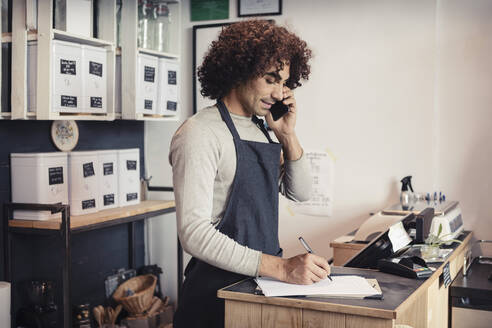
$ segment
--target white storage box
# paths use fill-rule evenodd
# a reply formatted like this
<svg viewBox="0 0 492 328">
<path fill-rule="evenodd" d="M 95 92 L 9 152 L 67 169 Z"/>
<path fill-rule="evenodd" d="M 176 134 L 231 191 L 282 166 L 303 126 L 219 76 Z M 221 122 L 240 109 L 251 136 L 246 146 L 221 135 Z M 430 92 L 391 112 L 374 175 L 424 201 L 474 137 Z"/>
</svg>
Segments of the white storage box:
<svg viewBox="0 0 492 328">
<path fill-rule="evenodd" d="M 100 168 L 102 174 L 99 180 L 99 201 L 101 205 L 99 209 L 105 209 L 117 207 L 119 206 L 118 188 L 118 175 L 117 171 L 118 167 L 118 159 L 116 150 L 105 150 L 101 151 L 98 151 L 98 160 Z"/>
<path fill-rule="evenodd" d="M 27 48 L 27 108 L 27 112 L 36 112 L 36 108 L 37 100 L 36 95 L 37 89 L 37 41 L 29 41 Z"/>
<path fill-rule="evenodd" d="M 151 114 L 156 114 L 157 103 L 158 62 L 158 58 L 153 56 L 138 54 L 137 65 L 137 83 L 138 89 L 136 109 L 138 113 Z"/>
<path fill-rule="evenodd" d="M 178 85 L 178 81 L 179 65 L 178 61 L 174 59 L 160 58 L 159 61 L 159 85 L 157 97 L 158 97 L 157 108 L 157 114 L 169 116 L 173 116 L 177 115 L 178 105 L 178 96 L 179 92 Z"/>
<path fill-rule="evenodd" d="M 140 203 L 140 179 L 139 148 L 127 149 L 118 150 L 118 177 L 119 198 L 120 206 L 131 205 Z"/>
<path fill-rule="evenodd" d="M 93 0 L 56 0 L 54 3 L 54 25 L 56 29 L 64 30 L 64 31 L 86 37 L 92 37 L 93 15 Z"/>
<path fill-rule="evenodd" d="M 100 171 L 100 167 L 98 164 L 98 155 L 97 151 L 82 151 L 78 152 L 69 152 L 68 157 L 69 186 L 70 212 L 72 216 L 97 212 L 100 208 L 99 195 L 99 182 L 98 180 L 101 176 Z"/>
<path fill-rule="evenodd" d="M 82 76 L 83 82 L 83 98 L 82 109 L 84 112 L 97 113 L 107 113 L 107 50 L 104 48 L 82 45 L 82 64 L 83 72 Z"/>
<path fill-rule="evenodd" d="M 116 55 L 118 56 L 115 56 L 115 105 L 115 113 L 122 113 L 122 82 L 121 61 L 121 55 Z"/>
<path fill-rule="evenodd" d="M 12 201 L 16 203 L 56 204 L 57 203 L 68 204 L 67 154 L 62 152 L 52 152 L 48 153 L 11 153 L 11 177 Z M 31 219 L 42 220 L 49 219 L 54 217 L 50 211 L 14 211 L 14 219 Z"/>
<path fill-rule="evenodd" d="M 53 74 L 52 79 L 52 108 L 54 112 L 82 112 L 82 101 L 83 90 L 82 77 L 82 48 L 80 44 L 55 40 L 52 41 L 53 46 L 52 63 Z"/>
</svg>

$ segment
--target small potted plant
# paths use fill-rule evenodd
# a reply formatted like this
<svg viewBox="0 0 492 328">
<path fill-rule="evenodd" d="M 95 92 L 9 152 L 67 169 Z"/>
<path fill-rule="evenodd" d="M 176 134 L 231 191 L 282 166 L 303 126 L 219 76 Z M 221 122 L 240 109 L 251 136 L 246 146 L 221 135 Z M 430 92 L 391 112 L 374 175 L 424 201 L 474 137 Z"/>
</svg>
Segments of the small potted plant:
<svg viewBox="0 0 492 328">
<path fill-rule="evenodd" d="M 444 244 L 449 244 L 452 242 L 462 243 L 462 241 L 455 239 L 447 238 L 450 234 L 441 235 L 442 231 L 442 223 L 439 226 L 437 235 L 431 234 L 426 238 L 425 243 L 421 248 L 421 254 L 424 259 L 436 258 L 440 256 L 440 252 L 439 251 L 440 247 Z"/>
</svg>

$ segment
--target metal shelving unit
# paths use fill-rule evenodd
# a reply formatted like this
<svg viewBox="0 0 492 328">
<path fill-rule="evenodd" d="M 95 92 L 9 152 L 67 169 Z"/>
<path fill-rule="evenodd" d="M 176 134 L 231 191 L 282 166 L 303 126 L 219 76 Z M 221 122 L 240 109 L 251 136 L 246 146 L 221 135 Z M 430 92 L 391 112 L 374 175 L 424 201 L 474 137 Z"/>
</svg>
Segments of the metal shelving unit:
<svg viewBox="0 0 492 328">
<path fill-rule="evenodd" d="M 57 204 L 53 205 L 41 204 L 30 204 L 8 203 L 4 204 L 4 220 L 3 224 L 5 261 L 5 280 L 13 282 L 13 291 L 16 287 L 16 282 L 11 280 L 16 269 L 12 267 L 12 234 L 58 235 L 62 239 L 64 257 L 62 267 L 62 295 L 63 327 L 72 327 L 71 322 L 72 316 L 71 287 L 72 282 L 71 273 L 71 235 L 123 224 L 128 224 L 129 268 L 135 268 L 135 223 L 148 218 L 176 211 L 175 210 L 174 202 L 154 201 L 147 201 L 140 204 L 112 209 L 104 210 L 97 213 L 71 217 L 68 205 Z M 14 210 L 42 210 L 54 213 L 62 212 L 61 221 L 57 220 L 41 221 L 12 220 Z M 14 327 L 15 315 L 11 315 L 12 327 Z M 14 298 L 16 294 L 12 292 L 12 304 L 14 304 Z M 93 218 L 98 216 L 102 218 L 98 221 Z M 84 218 L 91 218 L 91 220 L 84 220 Z"/>
</svg>

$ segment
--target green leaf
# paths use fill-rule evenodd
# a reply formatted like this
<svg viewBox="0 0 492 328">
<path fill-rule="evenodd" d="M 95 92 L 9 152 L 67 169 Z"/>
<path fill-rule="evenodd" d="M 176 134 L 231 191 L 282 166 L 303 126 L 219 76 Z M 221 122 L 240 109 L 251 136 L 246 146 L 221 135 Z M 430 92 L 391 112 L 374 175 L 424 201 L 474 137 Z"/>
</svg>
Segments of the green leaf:
<svg viewBox="0 0 492 328">
<path fill-rule="evenodd" d="M 439 226 L 437 237 L 439 237 L 442 232 L 443 227 L 442 229 L 442 222 Z"/>
</svg>

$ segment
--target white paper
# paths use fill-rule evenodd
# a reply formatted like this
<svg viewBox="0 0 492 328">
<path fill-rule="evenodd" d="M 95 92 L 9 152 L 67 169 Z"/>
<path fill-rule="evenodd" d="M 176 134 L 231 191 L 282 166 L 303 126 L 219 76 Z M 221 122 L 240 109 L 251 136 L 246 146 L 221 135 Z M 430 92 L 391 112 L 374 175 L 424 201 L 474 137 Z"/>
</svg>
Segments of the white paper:
<svg viewBox="0 0 492 328">
<path fill-rule="evenodd" d="M 391 226 L 397 222 L 402 220 L 405 216 L 397 215 L 382 215 L 380 211 L 365 221 L 360 227 L 354 236 L 354 240 L 363 241 L 369 241 L 375 237 L 374 234 L 380 233 L 385 231 Z M 372 238 L 367 239 L 372 236 Z"/>
<path fill-rule="evenodd" d="M 333 281 L 330 281 L 328 278 L 316 283 L 309 285 L 301 285 L 285 283 L 271 278 L 259 277 L 255 279 L 258 285 L 261 289 L 264 295 L 268 297 L 283 296 L 297 296 L 302 295 L 306 296 L 313 295 L 318 295 L 327 297 L 331 296 L 336 297 L 361 297 L 379 294 L 379 292 L 368 283 L 366 279 L 360 276 L 332 276 Z"/>
<path fill-rule="evenodd" d="M 318 216 L 332 216 L 333 206 L 334 167 L 334 160 L 327 151 L 309 151 L 305 153 L 306 158 L 310 163 L 313 187 L 311 197 L 311 199 L 305 202 L 289 202 L 296 213 Z"/>
<path fill-rule="evenodd" d="M 407 245 L 411 243 L 412 240 L 404 228 L 403 224 L 401 221 L 397 223 L 390 227 L 388 234 L 388 236 L 392 244 L 393 250 L 393 252 L 396 252 Z"/>
</svg>

